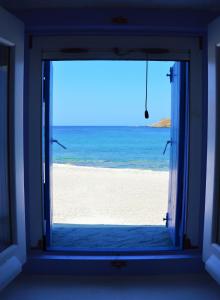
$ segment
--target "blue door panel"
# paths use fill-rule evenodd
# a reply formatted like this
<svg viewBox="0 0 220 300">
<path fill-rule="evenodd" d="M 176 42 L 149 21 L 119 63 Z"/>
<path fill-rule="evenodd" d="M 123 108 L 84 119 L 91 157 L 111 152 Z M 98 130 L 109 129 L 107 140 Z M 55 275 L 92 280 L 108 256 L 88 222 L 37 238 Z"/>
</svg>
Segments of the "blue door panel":
<svg viewBox="0 0 220 300">
<path fill-rule="evenodd" d="M 186 92 L 187 92 L 186 88 L 188 80 L 188 67 L 186 62 L 176 62 L 173 66 L 170 71 L 171 75 L 171 136 L 170 159 L 170 170 L 169 185 L 168 208 L 168 217 L 167 223 L 171 238 L 175 246 L 179 246 L 181 244 L 182 234 L 181 230 L 182 226 L 183 216 L 183 200 L 184 178 L 185 150 L 185 143 L 187 139 L 186 134 Z"/>
<path fill-rule="evenodd" d="M 45 217 L 46 223 L 46 245 L 48 248 L 51 244 L 51 236 L 52 214 L 52 173 L 51 167 L 52 169 L 52 116 L 53 108 L 52 110 L 53 98 L 53 90 L 52 92 L 53 84 L 53 67 L 51 61 L 44 61 L 43 64 L 43 96 L 45 104 L 45 128 L 44 132 L 45 148 L 45 183 L 44 188 L 45 198 L 44 205 L 45 203 L 44 210 Z"/>
</svg>

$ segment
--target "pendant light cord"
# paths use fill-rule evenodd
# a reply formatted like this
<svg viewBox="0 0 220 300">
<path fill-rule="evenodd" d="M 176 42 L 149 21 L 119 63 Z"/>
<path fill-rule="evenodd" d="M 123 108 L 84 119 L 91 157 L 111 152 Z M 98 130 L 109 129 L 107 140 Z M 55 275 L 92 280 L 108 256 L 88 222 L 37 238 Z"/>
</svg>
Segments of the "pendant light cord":
<svg viewBox="0 0 220 300">
<path fill-rule="evenodd" d="M 146 81 L 145 79 L 146 84 L 145 97 L 145 118 L 147 119 L 149 118 L 149 114 L 147 108 L 147 103 L 148 89 L 148 61 L 146 61 Z"/>
<path fill-rule="evenodd" d="M 146 85 L 145 96 L 145 110 L 147 110 L 147 99 L 148 85 L 148 61 L 146 61 L 146 77 L 145 81 Z"/>
</svg>

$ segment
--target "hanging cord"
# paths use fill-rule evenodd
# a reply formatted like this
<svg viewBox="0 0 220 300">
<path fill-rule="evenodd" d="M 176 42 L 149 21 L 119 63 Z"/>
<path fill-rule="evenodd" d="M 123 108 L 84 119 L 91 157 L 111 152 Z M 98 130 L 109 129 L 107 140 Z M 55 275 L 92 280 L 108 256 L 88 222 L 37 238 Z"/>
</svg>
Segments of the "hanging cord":
<svg viewBox="0 0 220 300">
<path fill-rule="evenodd" d="M 148 119 L 149 118 L 149 114 L 147 108 L 147 98 L 148 94 L 147 96 L 148 92 L 147 94 L 148 90 L 148 61 L 146 61 L 146 83 L 145 98 L 145 119 Z"/>
</svg>

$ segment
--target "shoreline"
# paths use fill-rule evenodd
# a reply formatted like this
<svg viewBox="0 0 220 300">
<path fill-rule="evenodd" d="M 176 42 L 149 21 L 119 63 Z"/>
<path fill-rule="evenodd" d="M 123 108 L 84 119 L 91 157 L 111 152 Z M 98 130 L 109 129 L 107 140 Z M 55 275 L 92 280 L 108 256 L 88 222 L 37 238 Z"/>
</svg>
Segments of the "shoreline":
<svg viewBox="0 0 220 300">
<path fill-rule="evenodd" d="M 133 168 L 125 168 L 115 167 L 93 166 L 79 165 L 68 163 L 52 163 L 52 166 L 56 168 L 63 168 L 82 169 L 80 168 L 91 170 L 99 170 L 97 169 L 106 170 L 116 170 L 128 172 L 134 172 L 132 171 L 142 172 L 163 173 L 169 173 L 169 170 L 155 170 L 151 169 Z"/>
</svg>

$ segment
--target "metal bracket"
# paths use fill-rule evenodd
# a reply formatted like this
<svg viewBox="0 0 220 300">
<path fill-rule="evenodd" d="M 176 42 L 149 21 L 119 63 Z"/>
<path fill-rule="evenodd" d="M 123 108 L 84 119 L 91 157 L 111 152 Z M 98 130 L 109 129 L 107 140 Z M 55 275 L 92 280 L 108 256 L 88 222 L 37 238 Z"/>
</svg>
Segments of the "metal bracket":
<svg viewBox="0 0 220 300">
<path fill-rule="evenodd" d="M 165 75 L 170 78 L 170 84 L 173 80 L 173 69 L 171 66 L 170 71 L 171 72 Z"/>
<path fill-rule="evenodd" d="M 54 143 L 58 144 L 60 146 L 64 149 L 66 150 L 67 148 L 57 140 L 56 139 L 52 139 L 51 142 Z"/>
<path fill-rule="evenodd" d="M 165 155 L 167 148 L 168 145 L 173 143 L 172 142 L 171 140 L 168 140 L 165 146 L 163 153 L 163 155 Z"/>
<path fill-rule="evenodd" d="M 167 217 L 163 218 L 163 221 L 167 221 L 166 222 L 165 226 L 168 227 L 169 215 L 167 211 L 166 216 Z"/>
</svg>

